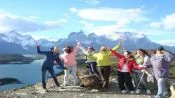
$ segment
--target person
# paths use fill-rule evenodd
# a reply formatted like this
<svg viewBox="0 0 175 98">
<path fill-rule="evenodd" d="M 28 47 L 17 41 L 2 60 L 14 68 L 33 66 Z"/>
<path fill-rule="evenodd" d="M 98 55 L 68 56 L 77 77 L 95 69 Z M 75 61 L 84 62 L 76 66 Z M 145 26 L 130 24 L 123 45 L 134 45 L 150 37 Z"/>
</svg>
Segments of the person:
<svg viewBox="0 0 175 98">
<path fill-rule="evenodd" d="M 99 52 L 92 55 L 88 54 L 90 55 L 86 55 L 90 58 L 96 59 L 97 64 L 99 72 L 99 76 L 102 82 L 102 88 L 103 90 L 107 90 L 109 86 L 109 80 L 111 68 L 112 62 L 111 64 L 110 58 L 112 57 L 112 53 L 106 48 L 108 47 L 103 46 L 101 47 Z M 118 49 L 120 46 L 120 44 L 116 46 L 112 49 L 114 50 L 118 50 Z"/>
<path fill-rule="evenodd" d="M 95 59 L 90 58 L 87 56 L 85 57 L 87 58 L 86 63 L 89 65 L 87 66 L 88 68 L 89 75 L 94 74 L 98 76 L 99 76 L 99 71 L 97 69 L 97 64 Z M 79 48 L 83 51 L 84 54 L 89 55 L 93 55 L 95 53 L 95 49 L 92 47 L 88 47 L 87 51 L 82 47 Z"/>
<path fill-rule="evenodd" d="M 122 55 L 111 49 L 110 50 L 114 56 L 116 56 L 119 60 L 118 67 L 117 65 L 118 69 L 118 79 L 119 87 L 122 93 L 127 93 L 127 91 L 125 87 L 125 83 L 128 89 L 129 89 L 130 93 L 134 93 L 134 87 L 132 82 L 131 73 L 131 72 L 133 68 L 141 70 L 141 69 L 145 69 L 144 68 L 143 66 L 139 66 L 134 59 L 134 57 L 133 57 L 131 52 L 130 51 L 126 51 L 125 50 L 124 55 Z"/>
<path fill-rule="evenodd" d="M 167 86 L 167 82 L 169 75 L 169 64 L 173 59 L 174 58 L 172 54 L 164 49 L 163 47 L 160 47 L 156 49 L 156 54 L 151 57 L 151 61 L 153 68 L 154 74 L 157 81 L 158 92 L 157 93 L 156 98 L 163 98 L 167 96 L 168 96 Z"/>
<path fill-rule="evenodd" d="M 53 67 L 55 64 L 59 64 L 61 67 L 61 68 L 65 69 L 65 68 L 62 63 L 59 56 L 59 51 L 58 47 L 55 46 L 51 48 L 51 51 L 41 51 L 40 49 L 40 45 L 37 45 L 37 53 L 42 54 L 46 56 L 44 61 L 42 65 L 42 70 L 41 68 L 42 72 L 42 86 L 45 91 L 47 91 L 46 86 L 46 72 L 48 71 L 51 75 L 54 81 L 58 88 L 59 86 L 60 88 L 60 85 L 56 77 Z"/>
<path fill-rule="evenodd" d="M 74 48 L 69 46 L 68 46 L 63 49 L 64 53 L 60 56 L 62 61 L 64 62 L 64 66 L 67 68 L 64 70 L 64 81 L 63 85 L 64 87 L 67 86 L 69 79 L 69 75 L 71 71 L 73 78 L 73 85 L 77 85 L 78 84 L 77 69 L 76 55 L 80 47 L 80 42 L 77 42 L 76 48 L 75 46 Z"/>
<path fill-rule="evenodd" d="M 152 72 L 153 71 L 151 65 L 150 59 L 150 55 L 143 49 L 138 49 L 136 52 L 136 57 L 135 55 L 136 63 L 139 65 L 146 66 L 145 70 L 143 71 L 147 71 L 148 74 L 145 74 L 147 73 L 140 71 L 142 70 L 133 70 L 133 74 L 132 72 L 133 77 L 136 87 L 136 92 L 137 94 L 140 93 L 141 89 L 140 91 L 141 88 L 145 90 L 146 90 L 147 95 L 148 94 L 151 94 L 151 92 L 149 88 L 150 88 L 150 84 L 149 86 L 150 83 L 147 82 L 147 78 L 149 74 L 150 76 Z M 140 81 L 140 86 L 139 84 Z M 143 78 L 142 76 L 143 74 Z"/>
</svg>

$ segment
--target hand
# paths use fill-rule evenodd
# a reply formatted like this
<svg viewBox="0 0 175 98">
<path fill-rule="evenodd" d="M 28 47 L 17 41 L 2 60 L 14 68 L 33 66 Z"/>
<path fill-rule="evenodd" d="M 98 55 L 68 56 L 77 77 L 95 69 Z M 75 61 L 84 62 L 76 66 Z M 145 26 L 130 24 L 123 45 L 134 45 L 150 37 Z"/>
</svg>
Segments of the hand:
<svg viewBox="0 0 175 98">
<path fill-rule="evenodd" d="M 141 72 L 145 72 L 144 68 L 142 71 L 141 69 Z"/>
<path fill-rule="evenodd" d="M 80 41 L 79 41 L 77 41 L 77 45 L 79 45 L 80 47 L 81 43 Z"/>
<path fill-rule="evenodd" d="M 55 61 L 53 61 L 54 64 L 59 64 Z"/>
<path fill-rule="evenodd" d="M 67 68 L 63 66 L 61 66 L 62 69 L 67 70 Z"/>
<path fill-rule="evenodd" d="M 107 50 L 111 50 L 111 49 L 108 45 Z"/>
<path fill-rule="evenodd" d="M 40 45 L 36 45 L 36 47 L 42 47 Z"/>
</svg>

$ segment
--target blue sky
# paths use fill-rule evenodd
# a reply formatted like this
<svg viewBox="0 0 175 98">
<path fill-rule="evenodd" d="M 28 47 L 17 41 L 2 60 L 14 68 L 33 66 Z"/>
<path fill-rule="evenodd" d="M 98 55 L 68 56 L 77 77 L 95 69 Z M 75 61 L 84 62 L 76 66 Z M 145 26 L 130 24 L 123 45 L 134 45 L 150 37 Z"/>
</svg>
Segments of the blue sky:
<svg viewBox="0 0 175 98">
<path fill-rule="evenodd" d="M 123 31 L 142 33 L 146 35 L 150 40 L 158 43 L 171 45 L 175 46 L 175 9 L 174 5 L 175 1 L 173 0 L 0 0 L 0 33 L 11 31 L 9 30 L 16 30 L 24 34 L 28 34 L 32 35 L 36 39 L 42 38 L 46 38 L 50 40 L 56 40 L 60 38 L 65 38 L 72 32 L 78 31 L 82 30 L 88 34 L 94 32 L 98 35 L 104 34 L 107 35 L 112 35 L 116 32 L 125 32 Z"/>
</svg>

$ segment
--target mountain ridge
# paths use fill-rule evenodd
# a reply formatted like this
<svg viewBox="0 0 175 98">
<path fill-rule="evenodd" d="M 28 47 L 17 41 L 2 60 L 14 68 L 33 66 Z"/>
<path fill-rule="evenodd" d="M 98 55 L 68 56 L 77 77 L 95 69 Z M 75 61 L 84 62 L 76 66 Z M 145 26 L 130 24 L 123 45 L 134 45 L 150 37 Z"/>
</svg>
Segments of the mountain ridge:
<svg viewBox="0 0 175 98">
<path fill-rule="evenodd" d="M 105 35 L 101 35 L 99 36 L 94 33 L 86 34 L 82 31 L 78 32 L 71 32 L 68 36 L 68 38 L 59 39 L 56 41 L 50 41 L 46 39 L 43 39 L 35 40 L 32 36 L 28 35 L 23 35 L 15 31 L 11 31 L 7 33 L 0 33 L 0 45 L 4 47 L 0 49 L 0 54 L 1 52 L 6 53 L 16 53 L 23 54 L 32 53 L 36 53 L 36 51 L 35 47 L 36 43 L 41 45 L 42 47 L 42 49 L 47 50 L 51 47 L 55 45 L 59 46 L 61 48 L 66 47 L 64 46 L 70 45 L 74 46 L 76 45 L 76 41 L 78 40 L 82 42 L 82 46 L 85 47 L 92 46 L 98 49 L 102 46 L 107 46 L 112 47 L 119 43 L 119 41 L 122 41 L 122 45 L 125 49 L 130 50 L 134 50 L 139 48 L 148 49 L 155 49 L 160 46 L 164 46 L 165 48 L 166 49 L 175 53 L 175 46 L 169 46 L 161 45 L 157 43 L 153 42 L 147 38 L 147 36 L 143 34 L 128 32 L 116 32 L 112 39 L 110 37 Z"/>
</svg>

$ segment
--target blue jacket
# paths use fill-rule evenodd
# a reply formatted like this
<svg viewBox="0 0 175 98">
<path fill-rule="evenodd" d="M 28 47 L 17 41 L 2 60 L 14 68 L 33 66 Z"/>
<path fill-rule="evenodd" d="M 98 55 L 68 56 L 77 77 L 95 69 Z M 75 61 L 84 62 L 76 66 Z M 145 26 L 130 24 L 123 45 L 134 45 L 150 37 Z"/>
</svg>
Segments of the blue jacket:
<svg viewBox="0 0 175 98">
<path fill-rule="evenodd" d="M 41 51 L 39 46 L 38 48 L 37 46 L 37 53 L 42 54 L 46 56 L 44 61 L 42 65 L 42 68 L 53 68 L 54 64 L 54 60 L 55 61 L 59 64 L 57 65 L 60 65 L 63 69 L 64 67 L 60 59 L 59 54 L 54 54 L 50 51 Z"/>
<path fill-rule="evenodd" d="M 164 52 L 164 54 L 159 56 L 155 55 L 151 57 L 151 62 L 153 66 L 154 74 L 156 78 L 168 78 L 169 74 L 169 63 L 172 61 L 173 57 L 170 53 L 166 52 Z"/>
</svg>

